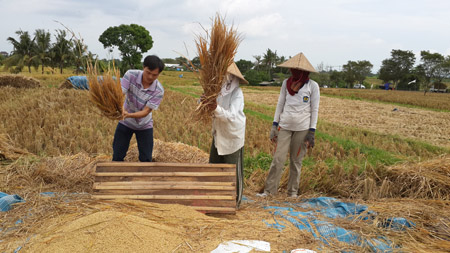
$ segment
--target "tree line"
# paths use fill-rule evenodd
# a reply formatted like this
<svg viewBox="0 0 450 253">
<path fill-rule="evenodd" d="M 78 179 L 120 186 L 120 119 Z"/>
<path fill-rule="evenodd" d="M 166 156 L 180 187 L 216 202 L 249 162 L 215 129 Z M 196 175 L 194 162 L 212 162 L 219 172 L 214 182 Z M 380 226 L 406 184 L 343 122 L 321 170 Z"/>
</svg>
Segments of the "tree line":
<svg viewBox="0 0 450 253">
<path fill-rule="evenodd" d="M 6 57 L 0 55 L 0 63 L 4 68 L 12 73 L 20 73 L 23 69 L 27 69 L 31 73 L 32 68 L 38 69 L 40 66 L 42 74 L 47 66 L 53 71 L 58 69 L 61 74 L 64 68 L 74 68 L 74 72 L 77 74 L 85 72 L 85 66 L 88 61 L 92 62 L 96 61 L 100 69 L 105 69 L 112 60 L 98 60 L 96 55 L 89 51 L 87 45 L 84 44 L 82 38 L 76 38 L 72 32 L 60 29 L 56 30 L 55 39 L 52 43 L 50 32 L 43 29 L 36 29 L 33 34 L 23 30 L 16 31 L 17 39 L 13 37 L 8 37 L 7 41 L 13 45 L 13 51 Z M 121 53 L 121 60 L 115 59 L 114 62 L 122 73 L 131 68 L 141 68 L 142 53 L 147 52 L 153 46 L 153 40 L 149 33 L 144 27 L 134 24 L 122 25 L 115 27 L 110 27 L 99 36 L 99 40 L 105 48 L 112 51 L 116 46 Z"/>
<path fill-rule="evenodd" d="M 419 64 L 416 65 L 416 57 L 412 51 L 395 49 L 391 51 L 391 57 L 382 61 L 382 65 L 376 74 L 372 74 L 373 64 L 368 60 L 354 61 L 350 60 L 337 70 L 322 63 L 317 66 L 318 73 L 312 73 L 310 77 L 322 85 L 344 88 L 353 88 L 355 84 L 364 84 L 368 87 L 372 84 L 365 83 L 366 77 L 374 76 L 386 83 L 392 83 L 393 88 L 405 90 L 426 90 L 433 86 L 437 88 L 445 88 L 444 80 L 450 78 L 450 56 L 444 56 L 438 53 L 432 53 L 428 51 L 421 51 L 420 55 Z M 0 55 L 0 63 L 8 70 L 13 73 L 20 73 L 25 67 L 30 73 L 33 66 L 36 70 L 41 66 L 41 72 L 44 73 L 44 68 L 49 67 L 53 70 L 59 69 L 61 74 L 64 68 L 73 67 L 76 74 L 84 71 L 85 62 L 96 60 L 97 56 L 88 50 L 87 46 L 83 44 L 82 40 L 76 38 L 65 30 L 56 30 L 55 39 L 52 44 L 50 32 L 42 29 L 37 29 L 32 36 L 28 31 L 16 31 L 17 39 L 9 36 L 6 40 L 13 45 L 13 51 L 6 58 Z M 112 51 L 115 47 L 120 51 L 121 59 L 114 59 L 115 63 L 120 69 L 122 73 L 131 68 L 141 68 L 142 55 L 153 47 L 153 40 L 148 31 L 140 25 L 132 24 L 109 27 L 98 37 L 104 48 Z M 268 48 L 262 55 L 253 55 L 253 61 L 241 59 L 235 63 L 251 85 L 257 85 L 265 81 L 280 85 L 282 80 L 290 75 L 289 69 L 276 67 L 289 58 L 278 55 L 277 51 Z M 177 63 L 189 70 L 189 66 L 196 68 L 201 68 L 198 56 L 190 60 L 180 56 L 174 59 L 168 58 L 163 58 L 164 63 Z M 112 60 L 98 60 L 101 69 L 105 68 Z"/>
<path fill-rule="evenodd" d="M 420 64 L 416 65 L 416 57 L 412 51 L 395 49 L 391 51 L 391 57 L 382 61 L 382 65 L 376 74 L 372 73 L 373 64 L 368 60 L 354 61 L 350 60 L 338 70 L 332 68 L 334 67 L 326 66 L 322 63 L 316 67 L 317 73 L 312 73 L 311 78 L 317 81 L 319 84 L 342 88 L 353 88 L 355 84 L 363 84 L 370 87 L 373 84 L 365 82 L 367 77 L 375 77 L 379 79 L 384 83 L 390 83 L 390 88 L 405 90 L 427 90 L 433 86 L 438 89 L 446 88 L 444 80 L 450 78 L 450 56 L 444 56 L 438 53 L 431 53 L 428 51 L 421 51 Z M 271 81 L 270 84 L 281 85 L 281 82 L 290 75 L 289 69 L 276 67 L 287 60 L 287 57 L 278 55 L 276 50 L 267 49 L 265 53 L 253 56 L 253 61 L 242 59 L 236 62 L 237 65 L 245 77 L 251 85 L 258 85 L 265 81 Z M 200 64 L 197 56 L 189 62 L 184 57 L 178 57 L 174 59 L 166 58 L 162 60 L 167 63 L 175 63 L 184 66 L 192 65 L 198 68 Z"/>
</svg>

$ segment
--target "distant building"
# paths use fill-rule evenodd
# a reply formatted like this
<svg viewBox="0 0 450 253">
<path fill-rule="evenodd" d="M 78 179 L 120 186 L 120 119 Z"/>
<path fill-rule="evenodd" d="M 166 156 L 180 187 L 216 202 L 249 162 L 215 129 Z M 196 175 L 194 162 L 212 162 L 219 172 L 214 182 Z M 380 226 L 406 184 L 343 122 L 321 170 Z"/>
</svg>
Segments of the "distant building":
<svg viewBox="0 0 450 253">
<path fill-rule="evenodd" d="M 0 51 L 0 55 L 5 56 L 3 57 L 7 57 L 10 55 L 5 51 Z"/>
<path fill-rule="evenodd" d="M 165 66 L 166 68 L 175 70 L 179 71 L 183 71 L 183 67 L 179 64 L 165 64 Z"/>
</svg>

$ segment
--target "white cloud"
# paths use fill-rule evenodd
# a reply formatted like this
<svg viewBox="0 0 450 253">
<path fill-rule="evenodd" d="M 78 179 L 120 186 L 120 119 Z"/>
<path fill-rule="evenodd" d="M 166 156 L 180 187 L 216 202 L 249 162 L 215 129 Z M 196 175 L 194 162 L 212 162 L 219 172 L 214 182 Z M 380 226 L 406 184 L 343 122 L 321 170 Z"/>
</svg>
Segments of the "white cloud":
<svg viewBox="0 0 450 253">
<path fill-rule="evenodd" d="M 448 43 L 450 36 L 446 31 L 450 30 L 450 1 L 438 0 L 423 1 L 419 0 L 320 0 L 316 1 L 294 0 L 158 0 L 151 1 L 135 0 L 124 1 L 118 0 L 76 0 L 0 0 L 2 12 L 0 16 L 0 51 L 12 51 L 12 46 L 5 40 L 10 36 L 15 37 L 15 30 L 23 30 L 33 34 L 36 29 L 47 29 L 53 34 L 55 29 L 64 29 L 54 19 L 61 22 L 84 38 L 91 51 L 102 57 L 107 57 L 107 52 L 98 40 L 101 33 L 109 27 L 124 24 L 136 23 L 147 28 L 154 40 L 154 46 L 149 53 L 156 53 L 163 58 L 180 56 L 173 51 L 185 53 L 186 49 L 192 58 L 195 54 L 194 36 L 203 32 L 199 23 L 207 29 L 211 24 L 211 18 L 218 12 L 226 16 L 227 23 L 232 24 L 245 36 L 238 51 L 237 58 L 253 60 L 253 55 L 261 55 L 269 48 L 284 56 L 292 56 L 301 51 L 305 53 L 314 66 L 320 63 L 336 66 L 344 64 L 349 60 L 368 60 L 376 66 L 380 65 L 383 59 L 389 58 L 392 49 L 410 50 L 419 53 L 423 50 L 431 50 L 446 55 L 450 54 Z"/>
<path fill-rule="evenodd" d="M 271 36 L 276 36 L 279 34 L 280 28 L 286 24 L 282 16 L 278 13 L 272 13 L 266 15 L 258 16 L 250 19 L 239 25 L 239 31 L 247 35 L 245 36 L 253 39 Z"/>
</svg>

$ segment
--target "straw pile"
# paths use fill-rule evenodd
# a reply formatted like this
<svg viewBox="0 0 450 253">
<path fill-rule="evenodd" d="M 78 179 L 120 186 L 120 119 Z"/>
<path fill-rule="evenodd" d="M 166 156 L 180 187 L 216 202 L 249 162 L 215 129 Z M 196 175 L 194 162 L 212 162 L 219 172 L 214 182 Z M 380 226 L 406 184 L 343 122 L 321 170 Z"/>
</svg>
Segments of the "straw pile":
<svg viewBox="0 0 450 253">
<path fill-rule="evenodd" d="M 41 86 L 40 81 L 34 78 L 20 75 L 4 75 L 0 76 L 0 87 L 9 86 L 17 88 L 36 88 Z"/>
<path fill-rule="evenodd" d="M 205 36 L 198 35 L 196 41 L 196 45 L 201 66 L 199 70 L 199 81 L 202 86 L 205 98 L 201 101 L 194 114 L 196 119 L 208 121 L 212 111 L 209 106 L 211 103 L 215 103 L 217 97 L 220 92 L 223 81 L 226 76 L 227 70 L 232 63 L 237 50 L 237 48 L 241 40 L 240 36 L 233 27 L 227 28 L 224 19 L 218 13 L 213 20 L 213 21 L 210 33 L 206 32 Z"/>
<path fill-rule="evenodd" d="M 122 117 L 124 98 L 120 82 L 120 71 L 113 66 L 112 69 L 108 69 L 102 77 L 100 76 L 96 65 L 89 63 L 88 66 L 89 93 L 91 101 L 98 107 L 103 115 L 110 119 L 115 120 L 120 120 Z"/>
<path fill-rule="evenodd" d="M 206 153 L 198 148 L 182 143 L 169 142 L 165 142 L 155 139 L 154 142 L 153 154 L 152 154 L 154 163 L 155 162 L 186 163 L 198 163 L 205 164 L 209 162 L 209 154 Z M 133 144 L 130 148 L 124 161 L 135 162 L 139 161 L 139 154 L 137 144 Z"/>
<path fill-rule="evenodd" d="M 18 193 L 25 195 L 42 191 L 65 192 L 92 192 L 92 187 L 94 180 L 94 169 L 96 161 L 110 161 L 111 156 L 102 156 L 92 157 L 83 152 L 70 156 L 47 157 L 40 159 L 23 157 L 5 168 L 6 181 L 4 186 L 0 185 L 0 191 Z M 181 143 L 172 143 L 155 140 L 153 154 L 154 160 L 158 162 L 181 163 L 208 163 L 209 155 L 197 148 Z M 139 162 L 137 145 L 135 144 L 130 148 L 125 161 Z M 21 151 L 9 145 L 8 147 L 12 147 L 4 150 L 11 150 Z M 10 157 L 12 152 L 8 151 L 5 156 Z M 2 144 L 0 137 L 0 149 Z"/>
<path fill-rule="evenodd" d="M 386 195 L 392 195 L 401 197 L 416 198 L 425 198 L 446 200 L 450 200 L 450 156 L 448 155 L 418 163 L 408 163 L 391 167 L 388 170 L 389 189 Z"/>
<path fill-rule="evenodd" d="M 72 83 L 67 79 L 65 80 L 59 84 L 58 88 L 61 89 L 72 89 L 73 87 Z"/>
<path fill-rule="evenodd" d="M 7 160 L 16 160 L 22 156 L 25 155 L 30 155 L 30 153 L 26 150 L 19 148 L 14 147 L 14 145 L 12 141 L 8 135 L 4 134 L 0 134 L 0 161 Z"/>
<path fill-rule="evenodd" d="M 91 192 L 94 180 L 93 173 L 96 160 L 104 160 L 105 157 L 92 158 L 85 153 L 81 153 L 71 156 L 48 157 L 40 159 L 34 158 L 26 158 L 20 159 L 9 165 L 5 169 L 6 179 L 4 183 L 6 185 L 1 185 L 1 191 L 15 193 L 23 195 L 35 194 L 37 192 L 45 192 L 49 191 L 56 192 Z"/>
</svg>

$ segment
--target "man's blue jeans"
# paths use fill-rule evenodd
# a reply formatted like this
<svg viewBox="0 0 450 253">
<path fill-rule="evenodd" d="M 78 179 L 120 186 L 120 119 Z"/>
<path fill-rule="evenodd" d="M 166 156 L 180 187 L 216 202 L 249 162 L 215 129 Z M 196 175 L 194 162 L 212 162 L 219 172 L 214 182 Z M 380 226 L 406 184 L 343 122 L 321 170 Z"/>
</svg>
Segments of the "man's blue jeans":
<svg viewBox="0 0 450 253">
<path fill-rule="evenodd" d="M 123 161 L 127 153 L 132 135 L 135 134 L 138 146 L 139 154 L 139 160 L 142 162 L 152 162 L 153 140 L 153 128 L 142 130 L 134 130 L 118 122 L 114 137 L 113 146 L 113 161 Z"/>
</svg>

